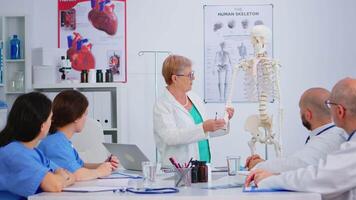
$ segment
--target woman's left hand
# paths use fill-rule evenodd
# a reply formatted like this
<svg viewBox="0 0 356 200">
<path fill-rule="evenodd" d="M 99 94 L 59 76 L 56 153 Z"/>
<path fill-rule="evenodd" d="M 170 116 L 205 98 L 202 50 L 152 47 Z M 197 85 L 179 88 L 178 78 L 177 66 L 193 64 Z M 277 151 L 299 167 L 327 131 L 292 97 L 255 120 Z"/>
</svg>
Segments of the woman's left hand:
<svg viewBox="0 0 356 200">
<path fill-rule="evenodd" d="M 233 116 L 234 114 L 234 108 L 232 107 L 228 107 L 227 106 L 226 111 L 228 114 L 229 121 Z"/>
</svg>

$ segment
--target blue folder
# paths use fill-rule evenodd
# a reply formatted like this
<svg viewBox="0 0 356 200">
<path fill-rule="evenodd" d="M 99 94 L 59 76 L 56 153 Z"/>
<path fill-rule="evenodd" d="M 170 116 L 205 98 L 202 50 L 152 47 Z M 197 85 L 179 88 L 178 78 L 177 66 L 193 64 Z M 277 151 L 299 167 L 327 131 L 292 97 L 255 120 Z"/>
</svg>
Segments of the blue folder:
<svg viewBox="0 0 356 200">
<path fill-rule="evenodd" d="M 273 189 L 259 188 L 255 186 L 250 186 L 252 187 L 243 187 L 243 192 L 289 192 L 289 190 L 281 189 Z"/>
</svg>

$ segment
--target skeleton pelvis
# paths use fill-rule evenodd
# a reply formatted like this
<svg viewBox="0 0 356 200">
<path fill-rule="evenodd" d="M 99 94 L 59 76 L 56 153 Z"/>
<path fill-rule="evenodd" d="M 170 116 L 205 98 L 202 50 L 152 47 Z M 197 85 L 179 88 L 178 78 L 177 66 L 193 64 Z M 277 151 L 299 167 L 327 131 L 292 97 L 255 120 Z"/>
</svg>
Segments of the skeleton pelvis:
<svg viewBox="0 0 356 200">
<path fill-rule="evenodd" d="M 244 126 L 245 131 L 250 132 L 253 136 L 257 137 L 261 137 L 264 135 L 262 131 L 264 131 L 271 132 L 272 124 L 272 117 L 268 116 L 268 119 L 262 121 L 259 115 L 255 114 L 257 115 L 252 115 L 248 117 L 245 123 L 245 128 Z"/>
</svg>

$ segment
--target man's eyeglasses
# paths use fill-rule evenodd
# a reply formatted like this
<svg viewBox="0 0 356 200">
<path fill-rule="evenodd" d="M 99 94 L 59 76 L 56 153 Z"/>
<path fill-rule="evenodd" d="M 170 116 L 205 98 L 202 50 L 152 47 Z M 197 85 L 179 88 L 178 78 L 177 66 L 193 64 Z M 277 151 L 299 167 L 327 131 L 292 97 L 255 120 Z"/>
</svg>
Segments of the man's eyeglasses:
<svg viewBox="0 0 356 200">
<path fill-rule="evenodd" d="M 183 76 L 187 77 L 191 80 L 193 80 L 195 78 L 194 71 L 192 71 L 186 75 L 182 74 L 178 74 L 175 76 Z"/>
<path fill-rule="evenodd" d="M 328 107 L 330 110 L 331 106 L 332 105 L 339 105 L 339 104 L 329 101 L 331 100 L 327 100 L 324 102 L 327 108 Z"/>
</svg>

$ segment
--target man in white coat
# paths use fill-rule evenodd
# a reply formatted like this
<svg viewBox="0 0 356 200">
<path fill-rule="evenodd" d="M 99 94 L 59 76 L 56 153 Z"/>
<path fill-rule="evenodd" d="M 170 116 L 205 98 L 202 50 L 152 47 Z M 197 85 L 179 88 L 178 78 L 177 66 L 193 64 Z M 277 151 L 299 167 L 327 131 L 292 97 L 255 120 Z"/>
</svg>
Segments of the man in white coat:
<svg viewBox="0 0 356 200">
<path fill-rule="evenodd" d="M 261 159 L 259 155 L 253 155 L 246 159 L 246 166 L 249 170 L 254 169 L 264 169 L 273 173 L 276 173 L 293 170 L 310 165 L 317 165 L 320 158 L 325 159 L 327 154 L 338 149 L 342 143 L 346 141 L 347 135 L 343 130 L 335 126 L 332 122 L 330 111 L 325 105 L 324 103 L 330 96 L 330 92 L 323 88 L 310 88 L 303 93 L 300 99 L 299 104 L 301 120 L 306 129 L 310 130 L 310 133 L 305 143 L 304 147 L 290 156 L 267 160 L 267 161 Z"/>
<path fill-rule="evenodd" d="M 252 171 L 245 181 L 245 186 L 248 186 L 253 180 L 259 188 L 285 189 L 297 191 L 314 192 L 321 193 L 324 200 L 328 199 L 339 200 L 349 200 L 356 199 L 356 136 L 354 136 L 356 129 L 356 79 L 346 78 L 337 83 L 333 88 L 330 99 L 324 103 L 330 108 L 334 123 L 339 127 L 344 129 L 349 135 L 348 140 L 340 146 L 340 149 L 327 155 L 325 160 L 320 160 L 318 165 L 311 165 L 305 168 L 281 173 L 282 174 L 274 174 L 265 170 L 259 169 Z"/>
</svg>

